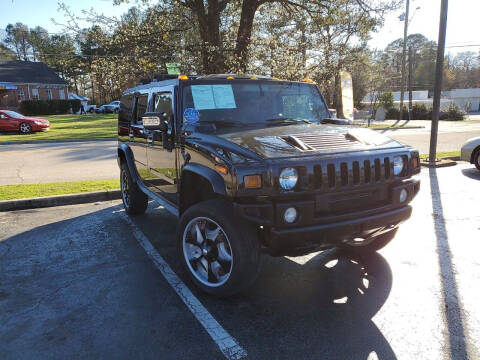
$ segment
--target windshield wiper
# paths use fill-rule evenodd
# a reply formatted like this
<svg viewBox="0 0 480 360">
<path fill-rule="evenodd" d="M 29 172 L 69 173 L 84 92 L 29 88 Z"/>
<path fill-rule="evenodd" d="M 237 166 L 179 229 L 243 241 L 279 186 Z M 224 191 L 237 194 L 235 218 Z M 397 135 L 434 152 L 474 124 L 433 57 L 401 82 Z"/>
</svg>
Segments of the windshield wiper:
<svg viewBox="0 0 480 360">
<path fill-rule="evenodd" d="M 284 125 L 295 124 L 301 122 L 311 124 L 312 122 L 306 119 L 300 118 L 278 117 L 280 118 L 274 118 L 268 119 L 266 120 L 267 124 L 272 125 Z"/>
<path fill-rule="evenodd" d="M 211 125 L 212 124 L 216 126 L 214 127 L 243 127 L 249 124 L 247 124 L 236 121 L 224 120 L 204 120 L 206 121 L 201 121 L 200 124 L 207 124 Z"/>
</svg>

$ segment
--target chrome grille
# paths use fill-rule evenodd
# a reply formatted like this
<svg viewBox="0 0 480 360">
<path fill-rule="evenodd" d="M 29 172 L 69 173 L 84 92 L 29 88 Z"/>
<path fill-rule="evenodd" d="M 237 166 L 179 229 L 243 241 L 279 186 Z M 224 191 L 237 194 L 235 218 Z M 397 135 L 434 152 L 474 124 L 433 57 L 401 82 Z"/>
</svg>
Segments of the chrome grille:
<svg viewBox="0 0 480 360">
<path fill-rule="evenodd" d="M 322 163 L 314 166 L 314 184 L 315 188 L 323 188 L 328 189 L 337 188 L 341 189 L 354 187 L 358 185 L 379 183 L 393 181 L 393 159 L 390 157 L 379 157 L 374 158 L 340 161 Z"/>
</svg>

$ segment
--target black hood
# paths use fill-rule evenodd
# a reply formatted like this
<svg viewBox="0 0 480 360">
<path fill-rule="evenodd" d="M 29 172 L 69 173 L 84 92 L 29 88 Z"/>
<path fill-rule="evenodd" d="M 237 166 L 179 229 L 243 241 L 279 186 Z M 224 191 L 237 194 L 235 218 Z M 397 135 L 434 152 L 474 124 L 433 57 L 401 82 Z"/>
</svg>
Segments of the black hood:
<svg viewBox="0 0 480 360">
<path fill-rule="evenodd" d="M 305 124 L 303 125 L 295 125 L 255 129 L 218 134 L 216 136 L 233 143 L 256 154 L 263 159 L 268 159 L 284 157 L 342 153 L 353 151 L 363 151 L 375 149 L 389 149 L 402 148 L 403 145 L 378 132 L 369 129 L 346 126 L 319 124 Z"/>
</svg>

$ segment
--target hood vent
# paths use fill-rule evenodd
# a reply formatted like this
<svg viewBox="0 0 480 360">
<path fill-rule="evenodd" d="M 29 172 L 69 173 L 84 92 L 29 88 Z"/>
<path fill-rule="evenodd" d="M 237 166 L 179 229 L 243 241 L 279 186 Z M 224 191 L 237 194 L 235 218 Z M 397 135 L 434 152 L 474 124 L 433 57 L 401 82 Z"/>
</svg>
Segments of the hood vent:
<svg viewBox="0 0 480 360">
<path fill-rule="evenodd" d="M 303 151 L 316 151 L 329 150 L 344 149 L 363 148 L 366 146 L 350 134 L 340 133 L 321 133 L 317 134 L 299 134 L 282 137 L 285 141 Z"/>
</svg>

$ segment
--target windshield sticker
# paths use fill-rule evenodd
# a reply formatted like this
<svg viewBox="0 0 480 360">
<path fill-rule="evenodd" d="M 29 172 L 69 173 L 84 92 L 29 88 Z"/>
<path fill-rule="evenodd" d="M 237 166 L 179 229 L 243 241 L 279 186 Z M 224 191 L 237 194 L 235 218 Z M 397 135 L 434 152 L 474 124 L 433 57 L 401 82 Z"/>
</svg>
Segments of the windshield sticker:
<svg viewBox="0 0 480 360">
<path fill-rule="evenodd" d="M 194 105 L 197 110 L 216 109 L 215 105 L 213 92 L 210 85 L 192 85 L 191 88 Z"/>
<path fill-rule="evenodd" d="M 199 121 L 200 114 L 199 113 L 196 109 L 192 108 L 189 108 L 185 109 L 183 116 L 186 122 L 191 124 L 195 123 Z"/>
<path fill-rule="evenodd" d="M 232 109 L 236 108 L 236 105 L 233 92 L 232 85 L 230 84 L 220 84 L 216 85 L 191 85 L 192 94 L 194 105 L 197 110 L 226 109 Z"/>
<path fill-rule="evenodd" d="M 217 109 L 235 109 L 236 107 L 232 86 L 231 84 L 227 84 L 223 85 L 212 85 L 212 89 L 214 97 L 215 105 Z"/>
</svg>

